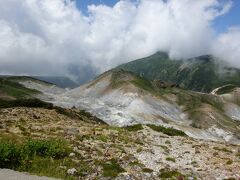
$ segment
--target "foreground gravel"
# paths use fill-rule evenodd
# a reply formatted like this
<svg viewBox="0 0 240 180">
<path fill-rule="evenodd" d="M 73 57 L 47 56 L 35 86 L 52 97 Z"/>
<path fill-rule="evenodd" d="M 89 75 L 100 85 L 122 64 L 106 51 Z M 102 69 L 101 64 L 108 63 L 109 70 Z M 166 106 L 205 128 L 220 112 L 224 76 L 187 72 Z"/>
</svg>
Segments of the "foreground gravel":
<svg viewBox="0 0 240 180">
<path fill-rule="evenodd" d="M 43 177 L 39 177 L 34 175 L 26 174 L 28 173 L 23 173 L 7 169 L 0 169 L 0 179 L 3 180 L 57 180 L 53 178 Z"/>
</svg>

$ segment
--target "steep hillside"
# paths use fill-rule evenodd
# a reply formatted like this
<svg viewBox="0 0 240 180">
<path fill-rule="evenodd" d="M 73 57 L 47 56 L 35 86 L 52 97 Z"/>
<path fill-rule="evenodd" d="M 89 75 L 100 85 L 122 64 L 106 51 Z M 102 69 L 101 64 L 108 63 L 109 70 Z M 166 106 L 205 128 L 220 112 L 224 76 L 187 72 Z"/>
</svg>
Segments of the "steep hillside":
<svg viewBox="0 0 240 180">
<path fill-rule="evenodd" d="M 0 79 L 0 99 L 6 100 L 10 100 L 22 98 L 28 98 L 35 95 L 40 93 L 40 91 L 27 88 L 20 84 L 19 81 L 25 80 L 28 78 L 20 77 L 7 77 L 1 76 Z M 36 80 L 32 79 L 30 80 L 34 81 Z"/>
<path fill-rule="evenodd" d="M 7 100 L 7 101 L 19 99 L 24 99 L 39 98 L 43 100 L 47 101 L 52 98 L 52 96 L 63 93 L 67 90 L 60 88 L 53 84 L 40 80 L 31 77 L 23 76 L 0 76 L 0 100 Z"/>
<path fill-rule="evenodd" d="M 209 55 L 194 58 L 185 60 L 174 60 L 170 59 L 166 53 L 159 52 L 148 57 L 130 62 L 119 66 L 115 69 L 121 69 L 133 72 L 137 74 L 150 80 L 158 79 L 180 85 L 180 86 L 191 90 L 205 92 L 209 92 L 214 89 L 223 85 L 232 84 L 238 86 L 240 85 L 240 70 L 238 69 L 228 67 L 225 63 Z"/>
<path fill-rule="evenodd" d="M 87 179 L 116 179 L 120 180 L 133 179 L 207 179 L 238 179 L 240 175 L 239 159 L 240 147 L 236 145 L 225 144 L 217 142 L 196 140 L 186 136 L 183 132 L 170 128 L 164 128 L 160 126 L 147 125 L 147 126 L 138 125 L 121 128 L 108 126 L 95 117 L 88 113 L 74 109 L 64 109 L 55 107 L 50 106 L 32 107 L 22 107 L 0 108 L 0 168 L 8 168 L 20 171 L 28 172 L 36 175 L 54 177 L 68 180 Z"/>
<path fill-rule="evenodd" d="M 65 93 L 54 96 L 51 101 L 56 105 L 69 108 L 74 107 L 87 110 L 101 119 L 110 125 L 125 126 L 135 124 L 152 124 L 168 126 L 172 126 L 185 132 L 192 137 L 198 138 L 232 142 L 236 143 L 240 143 L 240 108 L 238 103 L 232 100 L 235 95 L 228 95 L 224 94 L 220 96 L 211 94 L 199 93 L 182 89 L 175 85 L 170 83 L 166 83 L 162 81 L 149 81 L 130 72 L 121 71 L 110 71 L 103 74 L 91 82 L 78 88 L 68 91 Z M 232 98 L 222 98 L 225 96 L 231 96 Z M 232 106 L 235 107 L 233 112 Z"/>
</svg>

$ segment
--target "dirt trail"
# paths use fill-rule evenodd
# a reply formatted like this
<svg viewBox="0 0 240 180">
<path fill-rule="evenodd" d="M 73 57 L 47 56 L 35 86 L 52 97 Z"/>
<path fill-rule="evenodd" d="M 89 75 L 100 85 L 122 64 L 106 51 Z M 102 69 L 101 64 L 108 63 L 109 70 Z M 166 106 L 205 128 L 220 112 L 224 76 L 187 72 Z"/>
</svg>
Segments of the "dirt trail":
<svg viewBox="0 0 240 180">
<path fill-rule="evenodd" d="M 0 169 L 0 179 L 5 180 L 57 180 L 57 179 L 45 177 L 41 177 L 33 175 L 27 174 L 29 173 L 24 173 L 11 170 L 7 169 Z"/>
</svg>

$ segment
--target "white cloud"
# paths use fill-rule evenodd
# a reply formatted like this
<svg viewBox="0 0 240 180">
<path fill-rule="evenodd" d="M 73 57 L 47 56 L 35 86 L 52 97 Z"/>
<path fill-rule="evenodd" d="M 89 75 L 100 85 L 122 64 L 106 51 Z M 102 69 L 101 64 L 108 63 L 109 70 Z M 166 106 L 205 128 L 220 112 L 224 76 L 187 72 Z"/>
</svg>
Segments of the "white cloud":
<svg viewBox="0 0 240 180">
<path fill-rule="evenodd" d="M 236 67 L 240 68 L 240 29 L 239 27 L 235 27 L 233 28 L 229 28 L 228 32 L 221 34 L 217 39 L 213 47 L 213 51 L 216 56 L 225 60 L 231 65 Z"/>
<path fill-rule="evenodd" d="M 7 1 L 0 1 L 0 72 L 5 73 L 11 73 L 38 74 L 42 75 L 53 74 L 65 74 L 80 75 L 80 78 L 85 78 L 87 73 L 89 73 L 89 77 L 94 74 L 94 71 L 101 72 L 111 68 L 121 63 L 127 62 L 131 60 L 149 55 L 159 50 L 166 51 L 174 58 L 185 58 L 210 53 L 217 39 L 217 44 L 219 44 L 214 50 L 215 54 L 222 55 L 217 52 L 229 51 L 222 57 L 236 63 L 240 57 L 239 50 L 239 43 L 233 43 L 231 47 L 225 48 L 226 42 L 239 40 L 238 30 L 231 30 L 227 33 L 217 37 L 212 27 L 212 21 L 219 16 L 228 12 L 231 6 L 231 1 L 209 0 L 203 0 L 199 1 L 193 0 L 145 0 L 131 1 L 126 0 L 120 1 L 113 7 L 109 7 L 105 5 L 93 5 L 89 6 L 89 15 L 85 16 L 78 10 L 73 2 L 69 0 L 9 0 Z M 233 49 L 235 54 L 230 54 Z"/>
</svg>

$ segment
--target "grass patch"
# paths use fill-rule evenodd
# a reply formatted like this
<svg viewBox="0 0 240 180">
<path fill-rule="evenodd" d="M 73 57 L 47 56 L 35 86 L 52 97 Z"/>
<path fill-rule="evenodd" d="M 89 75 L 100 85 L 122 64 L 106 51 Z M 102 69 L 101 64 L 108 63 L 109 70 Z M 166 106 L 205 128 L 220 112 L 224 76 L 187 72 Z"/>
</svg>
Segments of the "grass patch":
<svg viewBox="0 0 240 180">
<path fill-rule="evenodd" d="M 109 137 L 105 135 L 100 135 L 96 137 L 98 138 L 97 139 L 101 141 L 106 143 L 107 141 L 108 143 Z"/>
<path fill-rule="evenodd" d="M 225 86 L 219 89 L 217 92 L 218 95 L 229 93 L 233 91 L 237 86 L 233 85 L 228 85 L 226 86 Z"/>
<path fill-rule="evenodd" d="M 168 147 L 164 145 L 160 145 L 160 146 L 165 152 L 166 153 L 168 154 L 170 151 Z"/>
<path fill-rule="evenodd" d="M 175 158 L 170 157 L 166 157 L 166 159 L 167 161 L 176 162 Z"/>
<path fill-rule="evenodd" d="M 110 161 L 106 162 L 100 162 L 100 166 L 101 165 L 103 169 L 103 174 L 101 174 L 105 177 L 117 177 L 119 173 L 122 173 L 126 171 L 118 164 L 118 163 L 116 159 L 111 159 Z"/>
<path fill-rule="evenodd" d="M 149 80 L 139 76 L 138 75 L 133 73 L 129 71 L 119 70 L 117 70 L 112 72 L 111 82 L 111 86 L 114 88 L 116 88 L 120 86 L 125 83 L 129 83 L 129 82 L 133 84 L 138 87 L 147 91 L 154 91 L 154 88 L 152 84 Z"/>
<path fill-rule="evenodd" d="M 55 159 L 60 159 L 65 157 L 69 154 L 70 150 L 67 145 L 66 142 L 58 140 L 27 140 L 21 147 L 21 153 L 23 153 L 28 156 L 35 156 L 35 155 L 43 157 L 51 157 Z"/>
<path fill-rule="evenodd" d="M 228 160 L 226 163 L 228 165 L 230 165 L 234 162 L 232 160 Z"/>
<path fill-rule="evenodd" d="M 238 150 L 238 153 L 237 151 L 236 156 L 238 156 L 240 159 L 240 150 Z"/>
<path fill-rule="evenodd" d="M 142 125 L 141 124 L 138 124 L 134 125 L 125 127 L 126 130 L 131 131 L 136 131 L 143 130 L 144 129 Z"/>
<path fill-rule="evenodd" d="M 183 175 L 179 172 L 175 170 L 163 169 L 162 170 L 161 168 L 159 177 L 162 178 L 167 178 L 180 179 L 184 179 L 184 175 Z"/>
<path fill-rule="evenodd" d="M 139 77 L 135 77 L 137 78 L 131 82 L 140 88 L 143 89 L 147 91 L 153 91 L 154 89 L 154 88 L 150 81 L 144 78 L 137 76 Z"/>
<path fill-rule="evenodd" d="M 144 168 L 143 167 L 142 172 L 147 173 L 152 173 L 153 171 L 153 170 L 148 168 Z"/>
<path fill-rule="evenodd" d="M 203 103 L 208 104 L 221 111 L 222 113 L 223 109 L 223 103 L 216 97 L 212 95 L 208 94 L 200 94 L 184 92 L 183 91 L 181 92 L 176 94 L 178 97 L 178 104 L 184 106 L 186 111 L 194 112 L 197 108 L 200 108 Z"/>
<path fill-rule="evenodd" d="M 150 125 L 151 124 L 147 125 L 149 127 L 153 130 L 159 132 L 161 132 L 167 135 L 172 136 L 187 136 L 184 132 L 173 128 L 167 128 L 162 126 Z"/>
<path fill-rule="evenodd" d="M 54 139 L 50 140 L 30 140 L 24 141 L 16 138 L 12 141 L 5 139 L 1 139 L 0 144 L 0 168 L 6 168 L 15 170 L 20 171 L 32 173 L 41 176 L 45 176 L 58 178 L 70 180 L 75 179 L 75 177 L 67 175 L 66 170 L 61 168 L 61 166 L 65 166 L 69 168 L 76 166 L 76 163 L 71 160 L 68 156 L 70 149 L 68 143 L 64 141 Z"/>
<path fill-rule="evenodd" d="M 141 153 L 143 150 L 142 146 L 141 148 L 140 146 L 136 151 L 137 153 Z"/>
<path fill-rule="evenodd" d="M 196 161 L 192 161 L 191 163 L 192 165 L 196 165 L 198 163 Z"/>
<path fill-rule="evenodd" d="M 68 147 L 66 142 L 58 140 L 29 140 L 27 141 L 26 141 L 21 144 L 13 144 L 12 142 L 6 141 L 1 141 L 0 144 L 0 168 L 12 168 L 14 169 L 24 165 L 25 164 L 36 157 L 46 157 L 56 159 L 61 159 L 65 157 L 69 154 L 70 149 Z"/>
<path fill-rule="evenodd" d="M 137 166 L 141 167 L 145 166 L 141 163 L 137 161 L 133 161 L 128 164 L 131 166 Z"/>
<path fill-rule="evenodd" d="M 67 175 L 66 170 L 59 167 L 64 166 L 66 166 L 70 168 L 73 167 L 68 163 L 72 160 L 67 160 L 66 158 L 62 159 L 57 159 L 51 160 L 50 158 L 46 157 L 41 157 L 35 156 L 35 157 L 26 163 L 21 165 L 17 170 L 20 171 L 27 172 L 38 175 L 39 176 L 44 176 L 58 178 L 68 180 L 74 180 L 77 178 L 72 176 Z M 74 164 L 74 162 L 71 162 L 71 164 Z"/>
<path fill-rule="evenodd" d="M 40 100 L 35 98 L 30 98 L 32 99 L 18 99 L 9 101 L 3 100 L 0 101 L 0 108 L 4 108 L 21 107 L 28 107 L 39 108 L 43 108 L 52 109 L 53 107 L 54 106 L 50 103 L 44 102 Z"/>
<path fill-rule="evenodd" d="M 0 145 L 0 168 L 14 168 L 18 166 L 19 166 L 21 160 L 20 153 L 20 152 L 17 146 L 10 142 L 1 142 Z"/>
<path fill-rule="evenodd" d="M 225 152 L 232 153 L 232 151 L 226 148 L 213 147 L 214 150 L 222 151 Z"/>
<path fill-rule="evenodd" d="M 5 93 L 10 96 L 17 98 L 22 98 L 29 97 L 35 94 L 40 93 L 39 91 L 32 89 L 27 88 L 20 84 L 16 82 L 9 80 L 5 78 L 0 78 L 0 91 Z"/>
<path fill-rule="evenodd" d="M 167 141 L 166 139 L 165 144 L 171 144 L 171 143 L 168 139 Z"/>
</svg>

